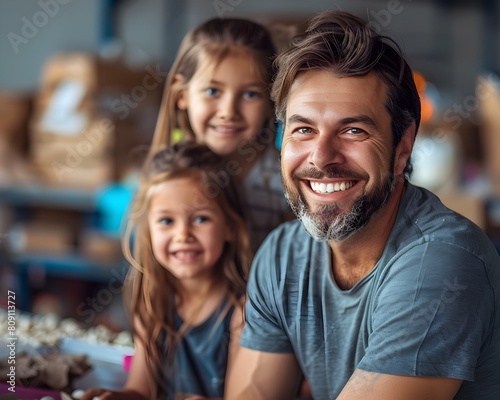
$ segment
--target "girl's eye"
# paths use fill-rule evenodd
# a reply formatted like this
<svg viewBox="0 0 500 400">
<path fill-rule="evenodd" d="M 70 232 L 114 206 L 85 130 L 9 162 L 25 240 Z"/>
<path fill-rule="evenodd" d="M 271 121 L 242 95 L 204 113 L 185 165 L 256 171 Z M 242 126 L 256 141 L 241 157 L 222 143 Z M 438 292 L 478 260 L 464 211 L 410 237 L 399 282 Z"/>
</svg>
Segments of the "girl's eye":
<svg viewBox="0 0 500 400">
<path fill-rule="evenodd" d="M 257 91 L 245 91 L 243 95 L 243 96 L 245 99 L 249 99 L 260 98 L 261 97 L 261 93 Z"/>
<path fill-rule="evenodd" d="M 201 223 L 205 222 L 209 220 L 209 218 L 205 216 L 197 216 L 194 218 L 194 222 L 197 223 Z"/>
<path fill-rule="evenodd" d="M 214 88 L 207 88 L 206 90 L 205 88 L 205 93 L 209 96 L 217 96 L 215 95 L 219 94 L 219 90 Z"/>
<path fill-rule="evenodd" d="M 169 225 L 173 223 L 173 219 L 171 218 L 161 218 L 158 222 L 161 224 L 165 225 Z"/>
</svg>

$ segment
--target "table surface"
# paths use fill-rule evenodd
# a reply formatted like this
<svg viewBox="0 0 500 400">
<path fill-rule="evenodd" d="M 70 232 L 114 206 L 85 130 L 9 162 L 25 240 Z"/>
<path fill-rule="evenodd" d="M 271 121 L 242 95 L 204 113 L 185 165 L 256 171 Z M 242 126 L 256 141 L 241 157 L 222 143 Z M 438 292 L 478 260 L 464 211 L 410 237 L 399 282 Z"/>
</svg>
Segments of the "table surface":
<svg viewBox="0 0 500 400">
<path fill-rule="evenodd" d="M 82 340 L 70 338 L 64 338 L 59 345 L 59 351 L 64 354 L 83 354 L 87 356 L 87 361 L 93 367 L 80 377 L 72 380 L 72 385 L 74 389 L 80 389 L 85 390 L 92 387 L 101 387 L 112 390 L 123 388 L 129 374 L 123 368 L 123 360 L 124 356 L 133 354 L 133 347 L 114 346 L 103 344 L 94 344 Z M 58 400 L 62 398 L 53 396 L 58 392 L 43 390 L 45 389 L 25 388 L 16 385 L 16 392 L 17 399 L 25 399 L 36 400 L 48 394 Z M 35 354 L 40 352 L 36 349 L 30 347 L 22 342 L 17 342 L 16 354 L 20 354 L 24 352 L 28 354 Z M 8 387 L 2 382 L 0 388 L 0 400 L 11 392 L 7 390 Z M 0 357 L 6 357 L 8 349 L 0 339 Z M 9 397 L 15 399 L 16 397 Z"/>
<path fill-rule="evenodd" d="M 128 374 L 123 368 L 123 356 L 133 354 L 133 349 L 129 347 L 114 346 L 97 344 L 93 344 L 76 339 L 68 339 L 63 340 L 60 346 L 60 350 L 66 354 L 85 354 L 88 358 L 88 362 L 92 365 L 92 369 L 72 382 L 75 389 L 87 389 L 93 387 L 101 387 L 109 389 L 119 389 L 124 387 Z"/>
</svg>

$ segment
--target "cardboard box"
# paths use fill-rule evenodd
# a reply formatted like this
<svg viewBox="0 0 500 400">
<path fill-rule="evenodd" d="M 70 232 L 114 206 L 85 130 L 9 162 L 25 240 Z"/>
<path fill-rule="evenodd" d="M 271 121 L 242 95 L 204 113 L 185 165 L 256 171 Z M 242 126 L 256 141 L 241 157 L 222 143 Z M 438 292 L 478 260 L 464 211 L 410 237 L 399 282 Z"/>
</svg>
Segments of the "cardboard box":
<svg viewBox="0 0 500 400">
<path fill-rule="evenodd" d="M 31 165 L 41 178 L 44 183 L 49 186 L 94 189 L 114 181 L 116 177 L 115 162 L 115 128 L 111 120 L 104 118 L 99 119 L 91 119 L 84 129 L 78 132 L 70 134 L 54 133 L 42 130 L 37 120 L 33 123 L 32 134 Z"/>
<path fill-rule="evenodd" d="M 37 183 L 37 178 L 26 159 L 20 155 L 18 153 L 7 139 L 0 135 L 0 185 L 4 186 L 17 185 L 31 185 Z"/>
<path fill-rule="evenodd" d="M 81 98 L 78 105 L 80 111 L 92 111 L 95 107 L 95 97 L 99 92 L 108 91 L 120 91 L 126 88 L 130 88 L 141 84 L 142 72 L 132 70 L 117 60 L 104 60 L 95 54 L 83 53 L 63 53 L 52 56 L 45 64 L 41 76 L 40 89 L 35 102 L 36 113 L 43 113 L 57 90 L 69 83 L 78 84 L 81 91 Z"/>
<path fill-rule="evenodd" d="M 484 158 L 484 163 L 488 177 L 491 182 L 493 193 L 500 196 L 500 101 L 500 78 L 492 76 L 488 77 L 482 77 L 478 79 L 477 88 L 477 92 L 480 103 L 480 114 L 483 122 L 480 126 L 481 140 L 483 144 Z"/>
<path fill-rule="evenodd" d="M 44 132 L 34 124 L 32 135 L 31 165 L 40 173 L 45 181 L 52 186 L 66 186 L 73 187 L 82 184 L 86 188 L 98 186 L 125 178 L 130 171 L 140 168 L 149 150 L 149 140 L 142 140 L 140 136 L 134 127 L 119 121 L 116 125 L 108 119 L 97 119 L 91 121 L 88 127 L 78 134 L 74 135 L 66 135 Z M 82 174 L 87 174 L 89 185 L 80 180 Z M 95 173 L 104 174 L 100 180 L 98 176 L 90 176 Z M 77 183 L 73 177 L 78 177 Z M 64 179 L 58 178 L 64 175 Z"/>
<path fill-rule="evenodd" d="M 0 91 L 0 137 L 4 137 L 12 149 L 21 155 L 25 155 L 28 148 L 28 122 L 31 111 L 32 103 L 32 95 L 16 92 Z"/>
<path fill-rule="evenodd" d="M 67 227 L 63 225 L 38 222 L 33 222 L 26 224 L 18 224 L 11 229 L 9 235 L 9 249 L 15 253 L 28 253 L 61 254 L 68 254 L 72 252 L 74 248 L 72 238 L 71 230 Z"/>
<path fill-rule="evenodd" d="M 484 230 L 486 229 L 486 213 L 484 200 L 476 196 L 458 190 L 454 191 L 439 193 L 437 194 L 444 205 L 467 218 Z"/>
<path fill-rule="evenodd" d="M 114 181 L 115 173 L 113 160 L 104 160 L 100 162 L 80 164 L 74 167 L 68 165 L 57 161 L 42 165 L 38 164 L 32 164 L 33 169 L 41 179 L 45 185 L 52 187 L 81 189 L 90 190 L 94 190 L 102 187 Z"/>
<path fill-rule="evenodd" d="M 142 162 L 150 144 L 158 113 L 163 83 L 162 72 L 156 67 L 148 66 L 140 70 L 132 70 L 118 60 L 104 60 L 95 55 L 83 53 L 70 53 L 55 56 L 47 62 L 42 75 L 40 92 L 35 101 L 35 109 L 30 130 L 30 137 L 32 141 L 31 160 L 46 182 L 52 185 L 72 187 L 82 185 L 87 188 L 94 187 L 122 179 L 132 169 Z"/>
<path fill-rule="evenodd" d="M 119 238 L 109 236 L 97 231 L 85 231 L 80 235 L 79 242 L 79 249 L 82 255 L 89 259 L 104 263 L 115 263 L 122 259 L 121 243 Z"/>
<path fill-rule="evenodd" d="M 122 89 L 125 87 L 132 87 L 142 84 L 144 71 L 130 68 L 118 59 L 104 59 L 96 54 L 81 52 L 76 52 L 72 53 L 63 53 L 52 56 L 46 63 L 43 70 L 41 78 L 41 86 L 45 88 L 51 88 L 62 81 L 69 80 L 77 80 L 82 82 L 89 90 L 89 94 L 92 95 L 97 91 L 116 89 Z"/>
<path fill-rule="evenodd" d="M 113 156 L 115 141 L 115 129 L 111 120 L 107 119 L 90 119 L 84 128 L 75 133 L 70 134 L 54 133 L 43 129 L 38 120 L 32 125 L 31 139 L 32 145 L 31 154 L 31 158 L 34 163 L 45 164 L 56 161 L 73 167 L 77 164 L 84 164 L 90 162 L 99 161 Z"/>
</svg>

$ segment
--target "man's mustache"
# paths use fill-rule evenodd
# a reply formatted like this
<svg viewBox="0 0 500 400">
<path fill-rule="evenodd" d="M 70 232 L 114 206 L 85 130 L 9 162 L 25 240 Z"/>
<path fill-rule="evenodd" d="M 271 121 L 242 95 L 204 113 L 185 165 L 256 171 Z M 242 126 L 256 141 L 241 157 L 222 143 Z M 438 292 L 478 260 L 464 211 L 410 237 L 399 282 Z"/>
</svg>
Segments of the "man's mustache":
<svg viewBox="0 0 500 400">
<path fill-rule="evenodd" d="M 318 180 L 327 178 L 328 179 L 336 179 L 341 178 L 353 180 L 367 180 L 369 179 L 368 175 L 350 170 L 343 167 L 337 166 L 327 166 L 324 170 L 320 170 L 312 167 L 303 169 L 294 173 L 292 178 L 303 180 L 314 179 Z"/>
</svg>

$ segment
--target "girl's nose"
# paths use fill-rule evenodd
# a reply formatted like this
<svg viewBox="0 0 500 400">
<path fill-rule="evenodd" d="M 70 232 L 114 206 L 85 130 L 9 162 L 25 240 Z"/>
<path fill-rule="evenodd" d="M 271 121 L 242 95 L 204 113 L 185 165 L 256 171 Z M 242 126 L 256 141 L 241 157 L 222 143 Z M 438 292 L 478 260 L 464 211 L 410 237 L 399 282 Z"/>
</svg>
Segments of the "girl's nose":
<svg viewBox="0 0 500 400">
<path fill-rule="evenodd" d="M 191 230 L 189 224 L 185 223 L 179 223 L 176 228 L 175 233 L 175 240 L 180 241 L 186 241 L 192 238 Z"/>
<path fill-rule="evenodd" d="M 237 96 L 233 95 L 234 94 L 226 93 L 220 100 L 218 106 L 218 116 L 222 119 L 226 121 L 235 119 L 238 115 L 239 111 L 237 106 L 239 105 Z"/>
</svg>

